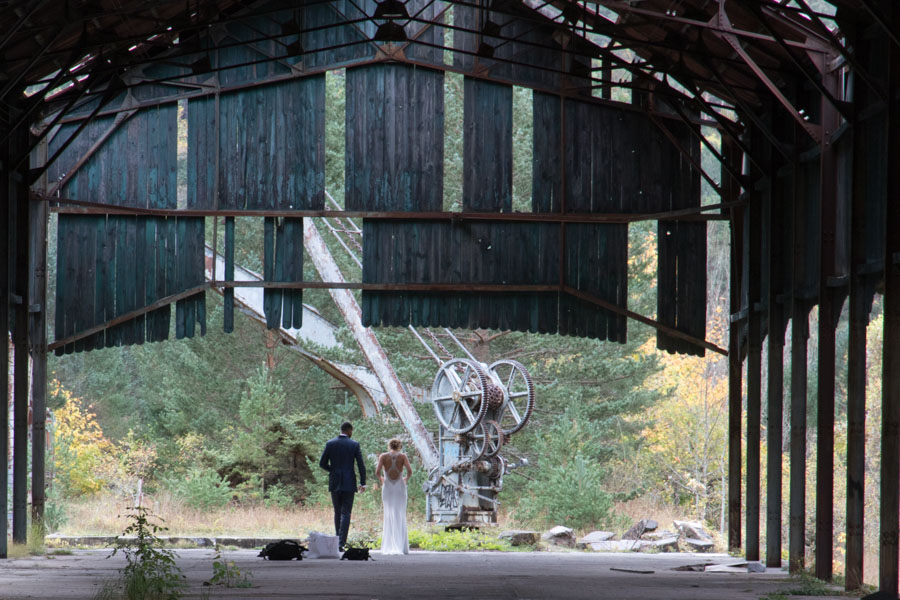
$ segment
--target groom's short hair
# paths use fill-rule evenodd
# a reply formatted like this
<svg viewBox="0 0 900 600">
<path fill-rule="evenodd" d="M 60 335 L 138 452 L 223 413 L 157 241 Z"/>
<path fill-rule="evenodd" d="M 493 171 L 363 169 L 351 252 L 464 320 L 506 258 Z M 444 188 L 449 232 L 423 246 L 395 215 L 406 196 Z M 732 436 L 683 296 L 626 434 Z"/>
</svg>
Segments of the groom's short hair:
<svg viewBox="0 0 900 600">
<path fill-rule="evenodd" d="M 340 430 L 343 434 L 344 433 L 352 432 L 353 428 L 353 425 L 349 422 L 345 422 L 341 424 Z"/>
</svg>

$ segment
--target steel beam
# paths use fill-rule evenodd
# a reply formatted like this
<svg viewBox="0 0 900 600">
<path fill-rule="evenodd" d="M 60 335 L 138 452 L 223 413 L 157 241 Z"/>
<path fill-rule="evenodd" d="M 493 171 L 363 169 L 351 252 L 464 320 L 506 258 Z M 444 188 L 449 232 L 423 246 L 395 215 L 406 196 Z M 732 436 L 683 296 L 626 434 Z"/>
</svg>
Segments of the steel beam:
<svg viewBox="0 0 900 600">
<path fill-rule="evenodd" d="M 768 330 L 768 352 L 767 413 L 767 439 L 766 552 L 766 566 L 770 568 L 781 568 L 782 532 L 783 445 L 783 353 L 784 349 L 783 322 L 783 306 L 774 299 L 775 294 L 770 294 Z"/>
<path fill-rule="evenodd" d="M 789 569 L 791 573 L 799 573 L 805 568 L 806 470 L 807 355 L 807 344 L 809 332 L 808 321 L 808 307 L 802 300 L 795 300 L 793 305 L 791 351 L 791 402 L 790 473 L 789 486 L 790 490 L 789 521 Z"/>
<path fill-rule="evenodd" d="M 884 301 L 881 447 L 879 589 L 892 597 L 898 596 L 898 530 L 900 526 L 900 440 L 900 238 L 897 234 L 900 229 L 900 129 L 900 96 L 896 93 L 900 86 L 900 45 L 896 42 L 890 45 L 888 81 L 887 88 L 892 94 L 887 107 L 887 196 L 885 220 Z M 888 30 L 900 31 L 900 9 L 893 0 L 879 3 L 887 10 Z"/>
<path fill-rule="evenodd" d="M 0 441 L 0 451 L 4 455 L 3 463 L 0 467 L 0 559 L 5 559 L 8 553 L 7 542 L 8 526 L 7 522 L 9 485 L 7 463 L 9 456 L 9 408 L 10 404 L 9 387 L 9 339 L 10 293 L 9 264 L 15 250 L 12 245 L 11 226 L 12 195 L 9 164 L 9 147 L 5 141 L 0 143 L 0 376 Z M 0 117 L 7 117 L 8 113 L 0 105 Z M 0 118 L 0 122 L 7 119 Z"/>
<path fill-rule="evenodd" d="M 357 211 L 335 210 L 248 210 L 214 209 L 193 210 L 187 209 L 160 209 L 122 206 L 113 204 L 53 197 L 35 192 L 31 195 L 35 201 L 45 201 L 78 207 L 71 210 L 55 206 L 51 208 L 52 212 L 66 214 L 118 214 L 168 217 L 215 216 L 306 218 L 310 217 L 386 219 L 395 220 L 437 220 L 454 222 L 471 221 L 588 223 L 626 223 L 661 220 L 728 220 L 720 214 L 702 214 L 707 212 L 736 207 L 744 204 L 742 200 L 652 213 L 570 213 L 496 212 L 412 211 Z"/>
<path fill-rule="evenodd" d="M 838 290 L 828 285 L 829 279 L 835 276 L 835 243 L 837 220 L 837 185 L 838 167 L 833 144 L 829 142 L 830 136 L 840 125 L 840 116 L 830 101 L 822 97 L 822 120 L 825 131 L 821 145 L 820 162 L 820 175 L 821 226 L 819 290 L 817 410 L 816 475 L 816 541 L 815 574 L 820 580 L 830 581 L 833 574 L 833 537 L 835 382 L 835 330 L 840 311 Z M 824 85 L 833 90 L 837 90 L 837 82 L 834 73 L 824 75 Z"/>
<path fill-rule="evenodd" d="M 32 521 L 43 536 L 43 523 L 45 499 L 46 406 L 47 386 L 47 245 L 48 223 L 48 206 L 44 203 L 29 203 L 28 227 L 29 231 L 28 274 L 28 343 L 32 367 L 31 388 L 32 410 L 32 457 L 31 461 L 32 481 Z"/>
<path fill-rule="evenodd" d="M 847 382 L 847 448 L 845 590 L 857 590 L 863 585 L 864 548 L 865 492 L 867 349 L 868 308 L 866 304 L 867 288 L 871 284 L 862 269 L 866 262 L 866 207 L 868 186 L 866 157 L 868 152 L 879 151 L 871 148 L 858 130 L 862 123 L 856 122 L 852 131 L 853 138 L 851 203 L 849 316 Z M 854 77 L 853 86 L 853 99 L 856 107 L 864 107 L 867 95 Z"/>
<path fill-rule="evenodd" d="M 741 485 L 742 449 L 741 444 L 742 434 L 742 365 L 739 329 L 739 322 L 729 321 L 729 347 L 728 366 L 729 380 L 728 403 L 728 550 L 737 551 L 741 546 Z M 743 245 L 743 209 L 732 209 L 730 225 L 731 240 L 730 249 L 730 312 L 735 315 L 741 311 L 742 298 L 741 287 L 743 261 L 742 253 Z M 723 140 L 723 154 L 734 163 L 739 163 L 740 152 L 735 141 Z M 740 193 L 739 187 L 729 183 L 726 187 L 734 198 Z"/>
<path fill-rule="evenodd" d="M 746 495 L 745 556 L 748 561 L 758 561 L 760 557 L 760 522 L 761 412 L 761 341 L 762 333 L 761 329 L 762 315 L 760 290 L 761 278 L 761 261 L 762 203 L 758 193 L 754 191 L 749 207 L 749 230 L 748 331 L 747 388 L 747 414 L 746 437 L 747 441 L 746 464 Z"/>
<path fill-rule="evenodd" d="M 768 264 L 768 305 L 767 402 L 766 527 L 766 567 L 781 569 L 782 534 L 783 446 L 784 375 L 783 370 L 784 348 L 784 308 L 778 297 L 783 291 L 784 282 L 782 246 L 775 241 L 783 238 L 783 223 L 773 216 L 782 199 L 775 197 L 773 184 L 775 177 L 770 174 L 767 193 L 766 220 L 769 229 Z"/>
<path fill-rule="evenodd" d="M 13 338 L 14 352 L 14 402 L 13 485 L 13 542 L 24 544 L 27 538 L 27 489 L 28 455 L 29 360 L 27 327 L 28 323 L 28 292 L 29 274 L 28 270 L 29 236 L 28 220 L 29 200 L 27 177 L 27 165 L 17 167 L 10 174 L 11 180 L 9 202 L 13 209 L 12 228 L 10 237 L 14 239 L 14 269 L 13 288 L 16 297 L 13 308 L 14 324 Z M 10 147 L 19 150 L 27 146 L 28 129 L 21 127 L 10 137 Z"/>
<path fill-rule="evenodd" d="M 333 289 L 329 292 L 370 366 L 377 376 L 397 415 L 410 435 L 413 443 L 423 461 L 425 469 L 429 470 L 438 464 L 438 455 L 434 442 L 420 419 L 406 390 L 401 383 L 388 358 L 371 329 L 362 325 L 361 310 L 352 293 L 345 289 Z M 343 281 L 343 276 L 315 225 L 311 219 L 304 219 L 304 246 L 321 278 L 333 281 Z"/>
<path fill-rule="evenodd" d="M 858 270 L 865 262 L 865 196 L 858 191 L 857 174 L 864 169 L 854 155 L 854 181 L 851 224 L 851 276 L 850 281 L 847 386 L 847 447 L 846 516 L 845 590 L 858 590 L 863 584 L 864 537 L 864 523 L 866 408 L 867 309 L 865 305 L 866 279 Z"/>
</svg>

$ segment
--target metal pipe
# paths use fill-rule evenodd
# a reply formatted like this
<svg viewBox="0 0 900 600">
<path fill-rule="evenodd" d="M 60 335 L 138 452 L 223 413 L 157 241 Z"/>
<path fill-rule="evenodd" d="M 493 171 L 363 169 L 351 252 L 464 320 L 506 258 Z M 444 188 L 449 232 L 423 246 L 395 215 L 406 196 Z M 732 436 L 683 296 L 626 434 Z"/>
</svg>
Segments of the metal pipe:
<svg viewBox="0 0 900 600">
<path fill-rule="evenodd" d="M 448 328 L 444 328 L 444 330 L 451 338 L 463 351 L 467 356 L 470 359 L 480 364 L 480 363 L 469 351 L 456 337 Z"/>
<path fill-rule="evenodd" d="M 425 468 L 429 469 L 438 464 L 438 457 L 434 442 L 419 417 L 406 390 L 395 373 L 387 356 L 371 329 L 363 327 L 361 310 L 351 291 L 344 289 L 331 289 L 330 293 L 370 366 L 378 378 L 397 415 L 403 423 L 423 461 Z M 304 245 L 320 277 L 339 282 L 343 280 L 343 276 L 311 219 L 304 219 Z"/>
<path fill-rule="evenodd" d="M 436 362 L 439 365 L 443 364 L 440 358 L 431 348 L 412 325 L 407 326 L 409 329 L 422 345 L 426 349 Z"/>
</svg>

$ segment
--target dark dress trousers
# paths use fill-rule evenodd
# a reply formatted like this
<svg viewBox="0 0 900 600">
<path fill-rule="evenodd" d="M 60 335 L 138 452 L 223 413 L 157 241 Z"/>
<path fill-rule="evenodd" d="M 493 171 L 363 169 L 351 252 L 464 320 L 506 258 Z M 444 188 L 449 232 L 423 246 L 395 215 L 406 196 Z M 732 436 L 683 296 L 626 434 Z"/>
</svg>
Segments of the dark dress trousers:
<svg viewBox="0 0 900 600">
<path fill-rule="evenodd" d="M 366 473 L 361 451 L 360 444 L 344 434 L 339 436 L 327 442 L 319 463 L 320 467 L 329 472 L 329 489 L 331 493 L 334 510 L 335 531 L 340 541 L 340 546 L 345 546 L 350 524 L 350 520 L 355 493 L 357 489 L 356 475 L 354 469 L 354 460 L 359 470 L 360 485 L 365 486 Z"/>
</svg>

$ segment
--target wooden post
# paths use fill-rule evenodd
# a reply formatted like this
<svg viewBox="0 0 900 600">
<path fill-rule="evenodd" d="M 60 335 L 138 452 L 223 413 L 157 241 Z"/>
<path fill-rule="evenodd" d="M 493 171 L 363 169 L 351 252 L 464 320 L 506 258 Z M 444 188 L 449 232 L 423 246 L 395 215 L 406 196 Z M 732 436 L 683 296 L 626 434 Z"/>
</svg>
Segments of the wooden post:
<svg viewBox="0 0 900 600">
<path fill-rule="evenodd" d="M 883 349 L 881 455 L 879 589 L 893 597 L 898 596 L 898 528 L 900 524 L 900 433 L 900 332 L 900 238 L 897 234 L 900 229 L 900 130 L 900 97 L 895 93 L 900 87 L 900 46 L 890 42 L 889 69 L 886 89 L 891 91 L 887 109 L 887 162 L 888 166 L 885 253 L 884 267 L 885 275 Z M 900 9 L 891 2 L 880 2 L 895 32 L 900 26 Z"/>
<path fill-rule="evenodd" d="M 747 389 L 747 459 L 746 520 L 746 560 L 751 561 L 758 561 L 760 557 L 760 482 L 761 452 L 760 448 L 761 426 L 761 312 L 760 301 L 762 209 L 760 196 L 754 191 L 749 207 L 750 222 L 749 227 L 748 334 Z"/>
<path fill-rule="evenodd" d="M 837 168 L 836 153 L 829 139 L 840 124 L 839 113 L 823 96 L 822 103 L 822 120 L 824 131 L 820 159 L 820 185 L 821 219 L 818 338 L 817 433 L 816 456 L 816 527 L 815 576 L 822 580 L 831 581 L 833 572 L 833 525 L 835 374 L 835 331 L 839 310 L 837 304 L 836 290 L 829 285 L 829 278 L 835 275 L 835 244 L 837 211 Z M 825 85 L 833 92 L 838 92 L 834 72 L 824 76 Z"/>
</svg>

